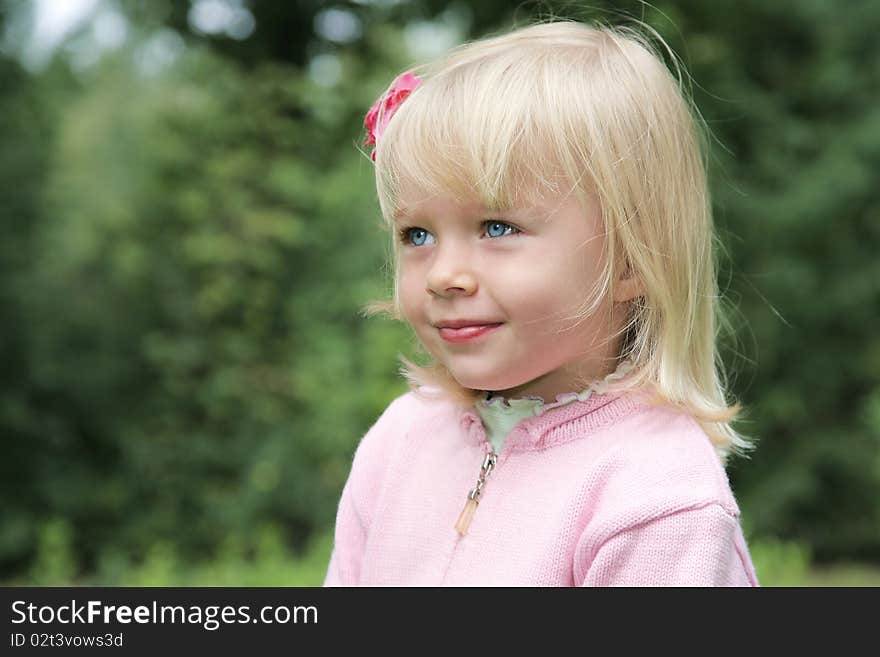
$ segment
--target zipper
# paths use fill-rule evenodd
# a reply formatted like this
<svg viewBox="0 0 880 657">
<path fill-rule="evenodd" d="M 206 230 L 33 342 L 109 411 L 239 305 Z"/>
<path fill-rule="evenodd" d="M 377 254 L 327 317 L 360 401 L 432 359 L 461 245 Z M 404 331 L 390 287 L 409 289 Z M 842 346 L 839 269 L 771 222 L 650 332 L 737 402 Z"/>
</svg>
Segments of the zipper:
<svg viewBox="0 0 880 657">
<path fill-rule="evenodd" d="M 460 536 L 464 536 L 467 532 L 474 514 L 479 503 L 479 499 L 487 478 L 491 473 L 495 467 L 497 460 L 497 455 L 491 443 L 487 439 L 487 451 L 480 468 L 480 472 L 475 487 L 468 493 L 466 503 L 455 525 L 455 528 Z"/>
</svg>

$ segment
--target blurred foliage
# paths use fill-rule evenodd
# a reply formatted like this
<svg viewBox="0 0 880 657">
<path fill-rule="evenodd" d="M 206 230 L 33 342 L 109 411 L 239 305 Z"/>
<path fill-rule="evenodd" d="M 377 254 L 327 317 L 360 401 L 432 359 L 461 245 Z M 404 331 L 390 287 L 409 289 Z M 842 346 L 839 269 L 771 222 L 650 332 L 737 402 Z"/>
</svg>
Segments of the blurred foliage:
<svg viewBox="0 0 880 657">
<path fill-rule="evenodd" d="M 627 12 L 648 21 L 685 60 L 697 103 L 715 137 L 711 162 L 716 218 L 726 254 L 721 281 L 738 339 L 724 342 L 735 394 L 749 410 L 739 429 L 760 442 L 752 458 L 734 461 L 729 469 L 763 584 L 831 582 L 827 561 L 880 561 L 880 302 L 880 197 L 875 180 L 880 160 L 880 86 L 877 79 L 879 8 L 866 0 L 853 0 L 844 13 L 831 1 L 777 2 L 599 2 L 586 12 L 577 3 L 431 2 L 248 3 L 256 29 L 237 40 L 193 28 L 190 2 L 102 4 L 124 12 L 130 28 L 125 43 L 85 66 L 76 62 L 89 37 L 88 24 L 70 36 L 45 68 L 29 71 L 9 51 L 0 57 L 0 203 L 5 238 L 0 243 L 0 430 L 6 455 L 0 467 L 0 578 L 13 583 L 184 584 L 320 584 L 326 567 L 336 506 L 358 439 L 391 399 L 407 389 L 396 372 L 398 351 L 411 352 L 411 335 L 402 327 L 358 316 L 361 305 L 387 293 L 386 237 L 381 231 L 370 162 L 358 149 L 364 112 L 395 73 L 412 64 L 430 26 L 448 39 L 476 36 L 540 14 L 613 20 Z M 178 34 L 184 46 L 162 66 L 144 64 L 157 35 Z M 343 38 L 321 27 L 332 9 L 354 17 L 358 29 Z M 877 581 L 876 570 L 847 565 L 847 582 Z M 0 4 L 0 26 L 14 25 L 21 3 Z"/>
</svg>

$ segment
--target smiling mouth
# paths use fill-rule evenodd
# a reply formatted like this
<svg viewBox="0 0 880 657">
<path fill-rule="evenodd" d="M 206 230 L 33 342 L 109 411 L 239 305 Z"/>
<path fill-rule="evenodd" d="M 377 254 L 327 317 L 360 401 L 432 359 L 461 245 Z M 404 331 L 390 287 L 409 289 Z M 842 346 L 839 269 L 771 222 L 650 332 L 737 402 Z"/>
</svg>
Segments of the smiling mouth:
<svg viewBox="0 0 880 657">
<path fill-rule="evenodd" d="M 459 328 L 443 327 L 438 329 L 441 337 L 447 342 L 456 343 L 466 342 L 477 339 L 492 332 L 501 326 L 501 323 L 464 326 Z"/>
</svg>

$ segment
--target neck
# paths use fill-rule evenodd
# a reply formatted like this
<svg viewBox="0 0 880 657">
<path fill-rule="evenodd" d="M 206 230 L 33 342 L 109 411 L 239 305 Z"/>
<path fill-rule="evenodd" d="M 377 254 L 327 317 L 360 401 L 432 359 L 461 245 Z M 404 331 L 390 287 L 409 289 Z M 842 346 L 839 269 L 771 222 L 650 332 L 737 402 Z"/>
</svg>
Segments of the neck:
<svg viewBox="0 0 880 657">
<path fill-rule="evenodd" d="M 574 392 L 578 393 L 602 381 L 619 370 L 622 363 L 616 360 L 603 367 L 596 367 L 588 370 L 593 373 L 565 373 L 558 370 L 516 387 L 497 391 L 490 391 L 492 396 L 499 396 L 508 399 L 514 399 L 526 397 L 538 397 L 546 401 L 552 401 L 560 395 Z"/>
</svg>

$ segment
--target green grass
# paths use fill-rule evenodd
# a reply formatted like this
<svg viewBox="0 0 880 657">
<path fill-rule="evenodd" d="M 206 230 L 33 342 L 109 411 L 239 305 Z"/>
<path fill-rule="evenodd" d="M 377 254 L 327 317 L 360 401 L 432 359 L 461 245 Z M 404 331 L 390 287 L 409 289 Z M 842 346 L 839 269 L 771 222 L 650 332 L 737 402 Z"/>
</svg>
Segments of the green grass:
<svg viewBox="0 0 880 657">
<path fill-rule="evenodd" d="M 810 551 L 805 545 L 794 542 L 783 542 L 773 539 L 755 539 L 748 543 L 760 584 L 765 587 L 784 586 L 795 587 L 799 586 L 826 587 L 880 586 L 880 564 L 843 563 L 820 566 L 812 563 Z"/>
<path fill-rule="evenodd" d="M 827 587 L 880 587 L 880 567 L 853 563 L 843 563 L 831 566 L 814 568 L 809 572 L 805 582 L 806 586 Z"/>
<path fill-rule="evenodd" d="M 62 522 L 48 523 L 42 530 L 38 551 L 30 571 L 8 581 L 4 585 L 53 586 L 124 586 L 147 587 L 184 586 L 224 586 L 235 587 L 294 586 L 298 587 L 321 586 L 325 575 L 333 540 L 331 532 L 316 534 L 302 554 L 295 554 L 285 545 L 277 528 L 268 526 L 247 540 L 233 537 L 226 540 L 212 557 L 196 563 L 185 562 L 179 558 L 171 544 L 159 542 L 149 547 L 144 558 L 138 561 L 125 554 L 110 550 L 101 555 L 95 572 L 79 574 L 72 553 L 69 529 Z"/>
</svg>

